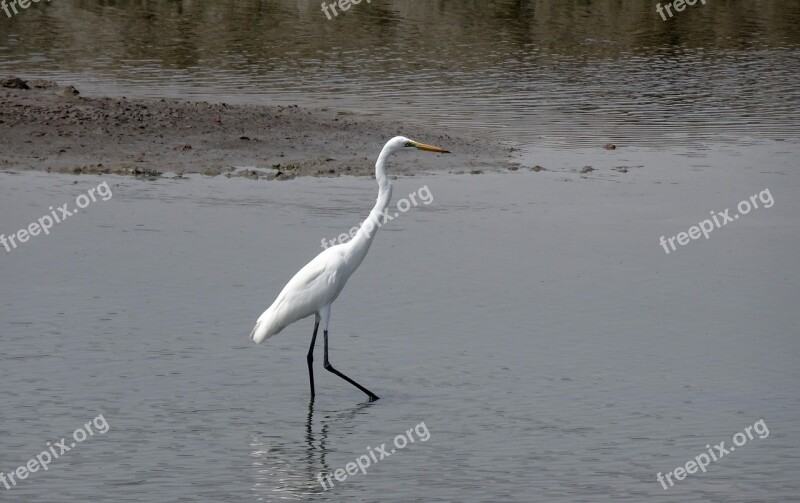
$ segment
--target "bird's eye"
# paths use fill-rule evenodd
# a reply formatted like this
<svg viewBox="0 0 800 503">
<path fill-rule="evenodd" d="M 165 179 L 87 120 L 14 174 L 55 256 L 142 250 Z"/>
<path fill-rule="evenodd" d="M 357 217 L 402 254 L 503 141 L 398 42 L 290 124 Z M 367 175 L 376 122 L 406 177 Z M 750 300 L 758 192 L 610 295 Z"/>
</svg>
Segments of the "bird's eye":
<svg viewBox="0 0 800 503">
<path fill-rule="evenodd" d="M 405 142 L 404 146 L 407 147 L 412 147 L 414 146 L 412 142 L 410 141 L 406 141 L 408 142 Z"/>
</svg>

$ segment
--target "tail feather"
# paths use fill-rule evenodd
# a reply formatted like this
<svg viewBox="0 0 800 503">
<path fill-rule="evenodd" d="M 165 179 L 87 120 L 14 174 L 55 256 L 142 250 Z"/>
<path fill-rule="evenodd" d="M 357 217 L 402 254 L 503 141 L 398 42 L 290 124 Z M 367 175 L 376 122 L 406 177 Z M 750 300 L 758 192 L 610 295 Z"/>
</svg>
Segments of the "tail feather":
<svg viewBox="0 0 800 503">
<path fill-rule="evenodd" d="M 277 316 L 275 316 L 272 307 L 262 314 L 251 332 L 250 337 L 251 341 L 258 344 L 271 337 L 277 334 L 285 327 L 283 326 L 279 326 L 277 322 Z"/>
<path fill-rule="evenodd" d="M 265 339 L 265 336 L 258 331 L 262 327 L 262 323 L 259 319 L 254 327 L 251 332 L 250 336 L 250 340 L 256 343 L 260 343 L 261 341 Z"/>
</svg>

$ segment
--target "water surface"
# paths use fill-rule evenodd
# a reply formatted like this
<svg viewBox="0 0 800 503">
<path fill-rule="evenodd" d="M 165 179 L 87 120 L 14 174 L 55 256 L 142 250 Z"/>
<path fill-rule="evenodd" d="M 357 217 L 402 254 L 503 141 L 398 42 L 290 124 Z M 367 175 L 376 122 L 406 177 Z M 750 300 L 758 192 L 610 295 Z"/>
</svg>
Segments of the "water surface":
<svg viewBox="0 0 800 503">
<path fill-rule="evenodd" d="M 250 103 L 297 103 L 407 119 L 480 134 L 515 146 L 547 171 L 406 177 L 395 181 L 395 201 L 427 184 L 435 202 L 409 210 L 380 230 L 371 252 L 332 309 L 331 362 L 382 397 L 370 405 L 357 390 L 317 366 L 317 400 L 310 407 L 305 359 L 313 322 L 299 322 L 259 347 L 246 339 L 254 322 L 294 272 L 321 250 L 320 243 L 359 223 L 375 199 L 374 180 L 349 178 L 299 179 L 282 183 L 196 176 L 155 180 L 0 172 L 0 233 L 12 233 L 106 179 L 114 198 L 93 205 L 10 253 L 0 253 L 0 472 L 8 473 L 101 412 L 111 425 L 107 435 L 92 438 L 8 492 L 0 487 L 1 501 L 352 501 L 356 502 L 797 501 L 800 461 L 798 301 L 800 297 L 798 172 L 800 3 L 787 0 L 718 1 L 689 9 L 664 23 L 646 1 L 365 2 L 329 22 L 314 1 L 158 2 L 52 0 L 0 23 L 0 72 L 72 82 L 86 95 L 171 96 Z M 671 236 L 769 187 L 776 202 L 668 255 L 658 245 L 659 235 Z M 664 492 L 655 475 L 668 472 L 763 418 L 771 432 Z M 325 492 L 316 473 L 333 471 L 424 421 L 431 435 Z"/>
<path fill-rule="evenodd" d="M 357 389 L 317 367 L 317 401 L 310 410 L 305 359 L 313 322 L 299 322 L 259 347 L 247 339 L 256 318 L 294 272 L 321 249 L 320 243 L 359 222 L 374 199 L 375 183 L 368 179 L 301 179 L 278 184 L 220 177 L 149 181 L 110 177 L 113 199 L 97 203 L 0 258 L 0 384 L 0 470 L 11 470 L 101 412 L 112 428 L 105 436 L 93 438 L 11 491 L 0 493 L 4 501 L 356 501 L 360 502 L 455 501 L 789 501 L 797 497 L 800 460 L 798 341 L 798 179 L 790 153 L 772 158 L 777 169 L 753 169 L 733 154 L 720 165 L 674 170 L 595 171 L 587 177 L 546 172 L 402 178 L 395 182 L 395 201 L 427 184 L 435 200 L 401 215 L 380 230 L 370 253 L 334 306 L 331 327 L 331 362 L 383 397 L 371 405 Z M 0 173 L 1 231 L 9 233 L 100 182 L 100 177 Z M 768 186 L 776 202 L 666 256 L 657 237 L 685 230 L 713 210 L 720 211 Z M 665 492 L 655 479 L 737 432 L 763 418 L 770 437 L 751 441 L 708 470 Z M 413 444 L 326 492 L 316 481 L 316 473 L 335 470 L 422 422 L 429 428 L 430 440 Z"/>
<path fill-rule="evenodd" d="M 0 71 L 73 83 L 86 93 L 160 97 L 172 96 L 253 103 L 289 103 L 345 109 L 471 131 L 517 145 L 541 148 L 599 147 L 607 142 L 658 148 L 751 138 L 797 141 L 800 137 L 800 31 L 800 4 L 793 0 L 715 1 L 689 8 L 665 23 L 650 3 L 637 0 L 608 1 L 386 1 L 363 3 L 328 21 L 317 2 L 280 0 L 144 2 L 122 1 L 113 2 L 61 0 L 35 6 L 0 24 Z"/>
</svg>

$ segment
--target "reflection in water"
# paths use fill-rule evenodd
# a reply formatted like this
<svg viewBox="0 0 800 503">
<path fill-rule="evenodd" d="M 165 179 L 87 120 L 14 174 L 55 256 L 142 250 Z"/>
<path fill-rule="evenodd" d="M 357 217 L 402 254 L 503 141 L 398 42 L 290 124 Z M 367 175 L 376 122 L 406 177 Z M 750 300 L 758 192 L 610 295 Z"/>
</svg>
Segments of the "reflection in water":
<svg viewBox="0 0 800 503">
<path fill-rule="evenodd" d="M 307 453 L 306 462 L 309 467 L 314 467 L 314 457 L 315 451 L 319 450 L 319 464 L 322 468 L 316 471 L 316 473 L 329 471 L 325 460 L 327 435 L 329 424 L 322 424 L 318 446 L 315 446 L 315 441 L 313 431 L 314 396 L 309 399 L 309 406 L 306 425 L 306 433 Z"/>
<path fill-rule="evenodd" d="M 326 461 L 329 431 L 333 426 L 335 435 L 339 437 L 349 434 L 352 421 L 359 412 L 373 404 L 369 402 L 365 402 L 331 416 L 326 414 L 319 422 L 318 433 L 315 433 L 314 418 L 314 399 L 310 398 L 305 427 L 305 445 L 294 443 L 285 438 L 277 438 L 262 434 L 254 435 L 250 445 L 251 451 L 250 455 L 254 460 L 256 482 L 253 486 L 253 490 L 259 497 L 259 501 L 270 501 L 303 500 L 310 495 L 325 492 L 316 477 L 320 472 L 324 474 L 331 473 Z"/>
<path fill-rule="evenodd" d="M 602 145 L 608 141 L 657 147 L 750 136 L 784 139 L 800 138 L 800 88 L 796 85 L 800 64 L 800 1 L 784 0 L 743 2 L 717 1 L 684 13 L 672 21 L 662 22 L 653 3 L 636 0 L 513 0 L 448 2 L 444 0 L 373 2 L 328 21 L 316 1 L 275 0 L 142 2 L 138 1 L 64 1 L 35 4 L 10 23 L 0 23 L 0 72 L 73 81 L 82 91 L 128 95 L 179 96 L 256 103 L 295 103 L 343 108 L 421 121 L 449 128 L 476 129 L 499 140 L 526 145 L 565 147 Z"/>
<path fill-rule="evenodd" d="M 314 398 L 309 401 L 306 423 L 305 448 L 297 444 L 288 443 L 286 438 L 274 438 L 263 435 L 255 435 L 250 444 L 252 451 L 250 455 L 255 460 L 256 474 L 253 489 L 259 496 L 260 501 L 304 500 L 306 496 L 323 491 L 322 487 L 315 482 L 316 474 L 327 469 L 325 458 L 329 423 L 321 425 L 318 442 L 313 432 Z"/>
</svg>

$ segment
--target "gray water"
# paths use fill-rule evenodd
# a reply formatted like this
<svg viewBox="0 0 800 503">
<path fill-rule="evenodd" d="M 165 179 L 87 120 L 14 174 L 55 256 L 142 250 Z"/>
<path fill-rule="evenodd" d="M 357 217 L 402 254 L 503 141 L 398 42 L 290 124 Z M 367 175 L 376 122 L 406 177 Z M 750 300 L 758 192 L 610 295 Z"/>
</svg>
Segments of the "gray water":
<svg viewBox="0 0 800 503">
<path fill-rule="evenodd" d="M 800 370 L 798 146 L 800 10 L 793 0 L 717 1 L 687 9 L 674 21 L 663 23 L 647 1 L 363 2 L 335 20 L 327 21 L 316 2 L 264 1 L 118 2 L 51 0 L 0 22 L 0 72 L 74 83 L 85 95 L 170 96 L 250 103 L 297 103 L 414 120 L 482 135 L 522 148 L 524 166 L 542 164 L 547 171 L 406 177 L 395 181 L 395 202 L 426 185 L 435 200 L 405 212 L 380 230 L 370 253 L 333 307 L 330 338 L 332 363 L 382 397 L 370 404 L 358 390 L 322 369 L 321 340 L 317 348 L 317 399 L 310 405 L 305 360 L 314 321 L 300 321 L 259 347 L 247 340 L 252 325 L 294 272 L 321 250 L 320 244 L 359 223 L 375 200 L 374 180 L 350 178 L 300 179 L 280 183 L 199 176 L 160 180 L 0 172 L 0 233 L 8 236 L 105 181 L 114 197 L 96 202 L 0 258 L 0 473 L 7 474 L 102 413 L 110 430 L 94 435 L 7 491 L 0 481 L 0 502 L 153 501 L 521 502 L 634 501 L 705 502 L 800 501 Z M 658 242 L 769 188 L 775 201 L 667 255 Z M 763 418 L 768 431 L 665 491 L 656 479 L 741 431 Z M 333 472 L 422 422 L 430 434 L 326 491 L 316 474 Z M 599 149 L 607 140 L 621 145 L 616 151 Z M 596 169 L 581 177 L 577 170 L 586 164 Z"/>
<path fill-rule="evenodd" d="M 797 141 L 800 136 L 800 30 L 800 3 L 794 0 L 718 0 L 688 8 L 665 23 L 656 12 L 654 1 L 503 0 L 487 1 L 403 0 L 364 2 L 328 21 L 317 1 L 283 0 L 222 2 L 207 0 L 165 2 L 56 0 L 33 7 L 0 24 L 0 73 L 53 79 L 74 85 L 88 95 L 169 96 L 232 102 L 293 104 L 344 109 L 435 125 L 447 130 L 464 130 L 522 147 L 565 149 L 602 146 L 605 142 L 659 148 L 755 138 Z"/>
<path fill-rule="evenodd" d="M 2 231 L 8 234 L 106 180 L 113 193 L 1 257 L 2 407 L 0 411 L 0 470 L 8 472 L 101 413 L 109 423 L 109 432 L 92 437 L 0 497 L 4 501 L 602 501 L 797 501 L 800 457 L 798 342 L 798 178 L 792 154 L 775 155 L 773 169 L 747 169 L 749 161 L 731 153 L 722 165 L 701 164 L 678 175 L 661 170 L 575 175 L 522 171 L 509 174 L 409 177 L 394 181 L 396 201 L 426 185 L 434 198 L 383 225 L 367 258 L 333 306 L 330 361 L 382 397 L 376 403 L 321 367 L 321 347 L 317 349 L 317 399 L 310 410 L 305 356 L 313 322 L 304 319 L 258 347 L 247 340 L 254 321 L 295 271 L 322 249 L 320 243 L 359 222 L 374 199 L 374 180 L 342 177 L 271 183 L 219 177 L 144 181 L 127 178 L 1 173 L 0 180 Z M 758 209 L 667 256 L 657 242 L 661 234 L 671 235 L 768 187 L 775 205 Z M 665 491 L 655 478 L 705 451 L 705 445 L 727 441 L 762 418 L 770 435 L 755 438 L 710 467 Z M 332 472 L 423 422 L 430 436 L 407 446 L 326 492 L 316 480 L 317 472 Z"/>
</svg>

